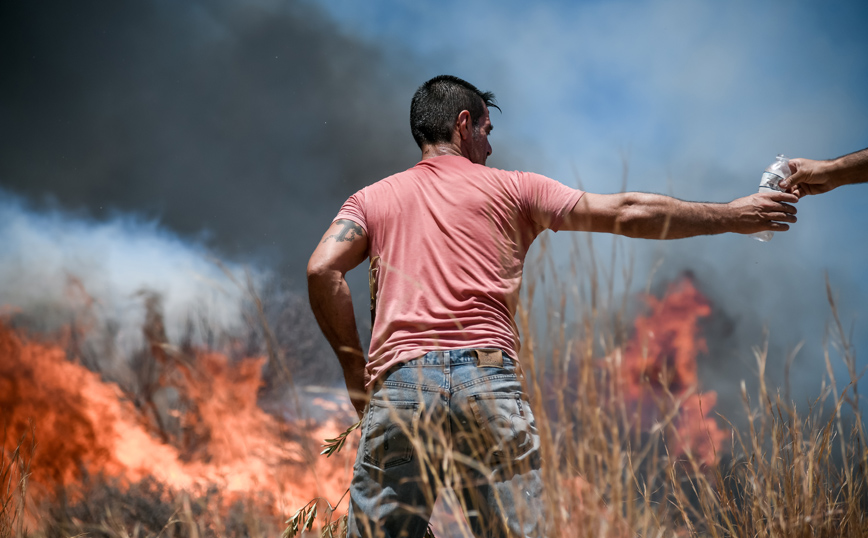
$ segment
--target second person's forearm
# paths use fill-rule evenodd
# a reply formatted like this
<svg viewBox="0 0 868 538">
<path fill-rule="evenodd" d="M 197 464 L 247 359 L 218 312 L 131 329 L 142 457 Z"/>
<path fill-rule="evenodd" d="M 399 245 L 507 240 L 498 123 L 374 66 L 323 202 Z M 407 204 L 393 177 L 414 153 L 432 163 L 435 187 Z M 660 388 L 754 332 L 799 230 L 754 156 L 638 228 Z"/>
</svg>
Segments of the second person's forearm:
<svg viewBox="0 0 868 538">
<path fill-rule="evenodd" d="M 860 151 L 849 154 L 829 162 L 827 166 L 827 174 L 836 179 L 839 185 L 862 183 L 868 182 L 868 148 Z"/>
</svg>

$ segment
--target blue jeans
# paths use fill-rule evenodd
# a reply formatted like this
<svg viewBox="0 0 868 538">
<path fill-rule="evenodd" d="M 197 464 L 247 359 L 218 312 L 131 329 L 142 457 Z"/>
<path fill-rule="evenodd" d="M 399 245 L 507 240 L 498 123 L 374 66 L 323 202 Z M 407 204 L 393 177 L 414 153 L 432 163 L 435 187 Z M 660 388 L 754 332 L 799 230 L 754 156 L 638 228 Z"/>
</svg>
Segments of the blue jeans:
<svg viewBox="0 0 868 538">
<path fill-rule="evenodd" d="M 482 350 L 464 349 L 432 352 L 391 369 L 376 384 L 362 424 L 362 434 L 350 490 L 349 536 L 421 538 L 425 533 L 435 500 L 440 492 L 450 487 L 476 537 L 546 536 L 539 438 L 532 413 L 518 377 L 514 360 L 496 351 L 494 361 Z"/>
</svg>

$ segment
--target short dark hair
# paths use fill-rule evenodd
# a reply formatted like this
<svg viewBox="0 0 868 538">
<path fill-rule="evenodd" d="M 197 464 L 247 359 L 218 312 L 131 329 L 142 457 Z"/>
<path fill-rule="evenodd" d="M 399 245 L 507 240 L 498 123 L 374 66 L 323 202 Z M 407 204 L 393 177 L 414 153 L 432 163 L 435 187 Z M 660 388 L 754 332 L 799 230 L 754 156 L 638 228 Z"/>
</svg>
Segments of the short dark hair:
<svg viewBox="0 0 868 538">
<path fill-rule="evenodd" d="M 412 98 L 410 116 L 412 134 L 420 149 L 425 145 L 451 141 L 452 134 L 456 119 L 463 109 L 469 111 L 473 125 L 477 125 L 484 113 L 485 106 L 501 109 L 497 106 L 493 92 L 483 92 L 471 84 L 457 77 L 449 75 L 440 75 L 429 80 L 419 87 Z"/>
</svg>

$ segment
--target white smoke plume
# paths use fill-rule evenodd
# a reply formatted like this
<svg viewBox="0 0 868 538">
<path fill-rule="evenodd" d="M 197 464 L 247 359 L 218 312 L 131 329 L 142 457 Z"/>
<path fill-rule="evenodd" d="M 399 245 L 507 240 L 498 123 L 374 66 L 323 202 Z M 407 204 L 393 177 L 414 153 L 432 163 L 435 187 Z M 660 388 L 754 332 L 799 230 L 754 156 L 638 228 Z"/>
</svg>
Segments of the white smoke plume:
<svg viewBox="0 0 868 538">
<path fill-rule="evenodd" d="M 221 334 L 239 333 L 244 326 L 243 313 L 245 291 L 230 279 L 209 251 L 201 245 L 181 238 L 163 227 L 156 221 L 120 214 L 101 222 L 58 209 L 36 211 L 19 197 L 0 190 L 0 305 L 36 324 L 34 328 L 52 331 L 69 321 L 70 316 L 86 308 L 99 324 L 112 323 L 118 342 L 127 350 L 141 344 L 145 310 L 143 292 L 161 296 L 167 335 L 172 342 L 189 335 L 201 343 L 205 329 Z M 246 271 L 237 264 L 227 263 L 225 269 L 243 279 Z M 263 273 L 256 270 L 254 279 L 261 280 Z M 193 334 L 181 334 L 191 329 Z"/>
</svg>

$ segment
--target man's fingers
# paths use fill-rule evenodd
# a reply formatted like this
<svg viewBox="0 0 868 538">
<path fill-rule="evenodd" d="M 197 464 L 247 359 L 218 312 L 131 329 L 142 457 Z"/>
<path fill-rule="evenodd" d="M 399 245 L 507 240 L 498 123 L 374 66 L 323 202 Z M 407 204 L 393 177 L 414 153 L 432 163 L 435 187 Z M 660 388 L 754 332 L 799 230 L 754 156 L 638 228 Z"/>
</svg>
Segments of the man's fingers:
<svg viewBox="0 0 868 538">
<path fill-rule="evenodd" d="M 770 199 L 779 202 L 783 202 L 796 203 L 799 201 L 799 197 L 793 193 L 783 192 L 774 191 L 765 195 Z"/>
<path fill-rule="evenodd" d="M 783 189 L 788 189 L 802 182 L 802 175 L 794 175 L 787 178 L 783 179 L 779 182 L 779 187 Z"/>
<path fill-rule="evenodd" d="M 801 172 L 801 159 L 791 159 L 788 164 L 791 174 L 788 178 L 782 179 L 779 184 L 780 188 L 787 189 L 797 185 L 803 181 L 806 176 L 807 175 Z"/>
<path fill-rule="evenodd" d="M 768 216 L 769 220 L 776 221 L 780 221 L 784 222 L 793 223 L 797 222 L 797 218 L 794 214 L 784 213 L 774 212 L 776 213 L 770 213 L 766 216 Z"/>
<path fill-rule="evenodd" d="M 797 214 L 798 210 L 795 206 L 785 203 L 780 203 L 778 209 L 783 212 L 793 214 Z"/>
<path fill-rule="evenodd" d="M 770 223 L 769 224 L 769 230 L 777 232 L 781 231 L 785 231 L 789 230 L 789 225 L 787 224 L 782 223 L 778 222 L 772 222 Z"/>
</svg>

